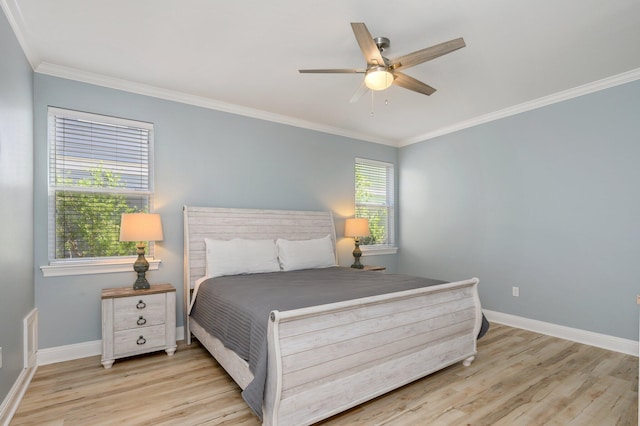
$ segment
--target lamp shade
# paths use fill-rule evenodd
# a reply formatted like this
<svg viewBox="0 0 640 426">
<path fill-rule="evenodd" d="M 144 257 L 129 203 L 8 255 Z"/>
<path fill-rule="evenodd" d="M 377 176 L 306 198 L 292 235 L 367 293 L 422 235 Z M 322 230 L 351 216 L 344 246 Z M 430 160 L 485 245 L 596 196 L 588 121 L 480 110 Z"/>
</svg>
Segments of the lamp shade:
<svg viewBox="0 0 640 426">
<path fill-rule="evenodd" d="M 365 78 L 365 85 L 370 89 L 376 91 L 385 90 L 393 84 L 394 78 L 393 74 L 384 67 L 378 66 L 379 67 L 372 68 L 367 71 Z"/>
<path fill-rule="evenodd" d="M 353 218 L 345 220 L 345 237 L 362 237 L 370 235 L 369 228 L 369 223 L 367 218 Z"/>
<path fill-rule="evenodd" d="M 163 240 L 163 235 L 161 219 L 160 215 L 151 213 L 123 213 L 121 217 L 120 236 L 119 241 L 159 241 Z"/>
</svg>

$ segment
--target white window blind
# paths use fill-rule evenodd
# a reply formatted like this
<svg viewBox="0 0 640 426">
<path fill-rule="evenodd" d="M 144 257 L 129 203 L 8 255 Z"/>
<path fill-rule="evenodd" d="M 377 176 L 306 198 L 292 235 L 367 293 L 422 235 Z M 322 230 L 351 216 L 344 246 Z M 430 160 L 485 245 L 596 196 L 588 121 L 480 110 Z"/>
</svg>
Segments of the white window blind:
<svg viewBox="0 0 640 426">
<path fill-rule="evenodd" d="M 120 218 L 122 213 L 151 211 L 153 190 L 152 153 L 153 129 L 152 124 L 55 108 L 49 108 L 49 259 L 54 260 L 72 259 L 77 260 L 136 255 L 135 242 L 118 242 L 119 236 Z"/>
<path fill-rule="evenodd" d="M 356 217 L 369 218 L 370 236 L 360 240 L 363 245 L 391 245 L 395 244 L 394 233 L 394 164 L 365 159 L 355 158 L 355 197 Z"/>
</svg>

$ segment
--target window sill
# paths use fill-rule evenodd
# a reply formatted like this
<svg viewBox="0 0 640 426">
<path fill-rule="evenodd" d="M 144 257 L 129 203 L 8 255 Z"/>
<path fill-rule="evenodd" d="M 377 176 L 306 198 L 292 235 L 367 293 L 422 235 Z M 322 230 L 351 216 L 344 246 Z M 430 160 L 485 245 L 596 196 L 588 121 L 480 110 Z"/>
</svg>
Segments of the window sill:
<svg viewBox="0 0 640 426">
<path fill-rule="evenodd" d="M 398 247 L 390 245 L 361 245 L 360 248 L 362 252 L 362 256 L 385 255 L 396 254 L 398 250 Z"/>
<path fill-rule="evenodd" d="M 100 260 L 72 261 L 58 261 L 52 262 L 48 265 L 40 267 L 44 277 L 68 276 L 77 275 L 97 274 L 121 272 L 129 272 L 133 271 L 133 267 L 136 257 L 131 258 Z M 158 270 L 161 259 L 148 258 L 149 266 L 149 270 Z"/>
</svg>

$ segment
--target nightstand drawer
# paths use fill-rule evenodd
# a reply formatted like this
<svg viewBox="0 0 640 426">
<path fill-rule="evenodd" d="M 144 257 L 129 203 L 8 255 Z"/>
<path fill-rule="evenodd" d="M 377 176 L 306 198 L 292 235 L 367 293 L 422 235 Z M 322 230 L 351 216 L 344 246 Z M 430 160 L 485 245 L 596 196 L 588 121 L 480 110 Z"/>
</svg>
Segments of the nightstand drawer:
<svg viewBox="0 0 640 426">
<path fill-rule="evenodd" d="M 114 331 L 118 331 L 162 324 L 166 323 L 166 294 L 155 294 L 151 295 L 146 295 L 138 297 L 120 298 L 114 300 Z"/>
<path fill-rule="evenodd" d="M 135 297 L 118 298 L 114 300 L 114 313 L 116 316 L 130 314 L 145 313 L 154 311 L 157 312 L 162 312 L 164 309 L 166 295 L 162 293 L 160 294 L 143 295 Z"/>
<path fill-rule="evenodd" d="M 156 348 L 163 348 L 165 345 L 165 324 L 132 330 L 128 330 L 116 332 L 114 336 L 114 355 L 116 356 L 138 352 L 143 353 Z"/>
</svg>

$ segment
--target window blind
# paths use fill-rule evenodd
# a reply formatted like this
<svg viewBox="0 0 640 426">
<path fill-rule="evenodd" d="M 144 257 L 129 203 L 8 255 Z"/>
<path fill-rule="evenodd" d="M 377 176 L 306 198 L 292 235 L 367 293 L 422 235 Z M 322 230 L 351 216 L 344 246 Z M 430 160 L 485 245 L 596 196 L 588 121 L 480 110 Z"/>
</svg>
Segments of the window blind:
<svg viewBox="0 0 640 426">
<path fill-rule="evenodd" d="M 135 243 L 119 243 L 120 216 L 123 212 L 150 212 L 153 192 L 152 177 L 152 124 L 79 112 L 49 108 L 49 239 L 50 259 L 80 259 L 135 255 Z"/>
<path fill-rule="evenodd" d="M 356 197 L 355 195 L 356 217 L 369 218 L 370 236 L 361 240 L 363 244 L 394 244 L 394 164 L 371 160 L 356 158 L 355 169 Z"/>
</svg>

